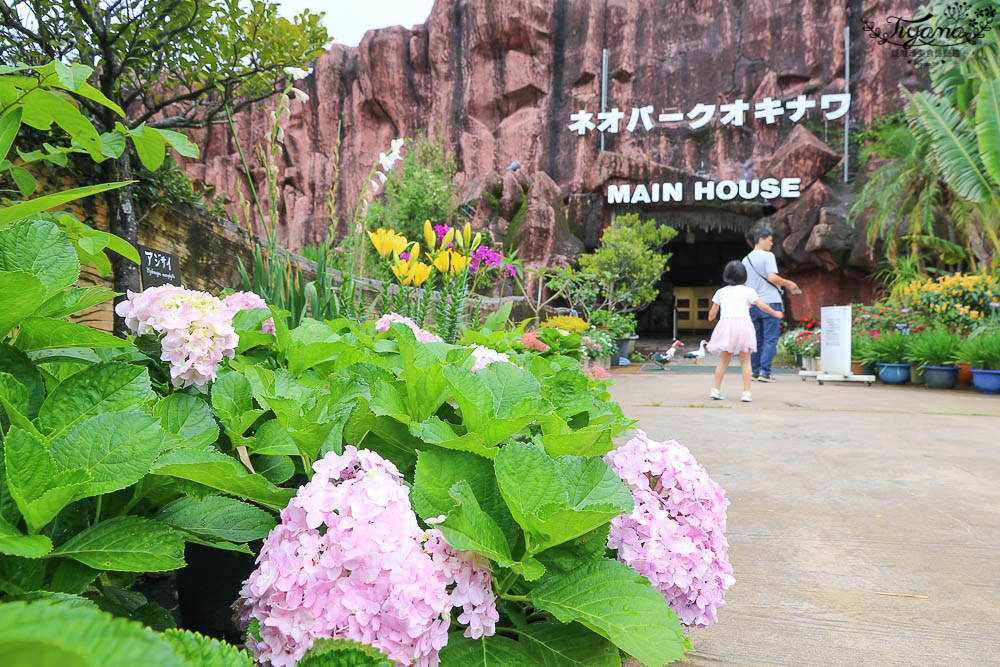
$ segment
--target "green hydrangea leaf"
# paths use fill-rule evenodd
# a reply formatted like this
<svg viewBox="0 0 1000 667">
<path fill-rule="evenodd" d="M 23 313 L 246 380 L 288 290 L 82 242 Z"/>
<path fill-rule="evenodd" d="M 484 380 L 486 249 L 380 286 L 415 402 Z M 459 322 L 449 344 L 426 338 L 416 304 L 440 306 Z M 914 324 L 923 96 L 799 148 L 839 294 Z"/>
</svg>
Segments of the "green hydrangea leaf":
<svg viewBox="0 0 1000 667">
<path fill-rule="evenodd" d="M 30 317 L 23 321 L 15 343 L 18 348 L 25 352 L 48 349 L 85 347 L 98 348 L 132 347 L 131 342 L 93 328 L 63 320 Z"/>
<path fill-rule="evenodd" d="M 536 623 L 519 628 L 519 642 L 532 659 L 531 664 L 540 667 L 621 667 L 622 661 L 619 650 L 605 638 L 578 624 Z"/>
<path fill-rule="evenodd" d="M 46 285 L 33 274 L 27 271 L 0 271 L 0 339 L 2 339 L 24 319 L 33 314 L 38 308 L 40 302 L 44 300 L 48 291 Z"/>
<path fill-rule="evenodd" d="M 199 667 L 252 667 L 254 663 L 250 655 L 245 651 L 237 647 L 218 640 L 191 631 L 178 629 L 167 629 L 161 637 L 172 646 L 175 652 L 183 658 L 186 664 Z"/>
<path fill-rule="evenodd" d="M 193 664 L 175 652 L 171 645 L 155 632 L 137 623 L 112 616 L 89 605 L 71 605 L 57 602 L 38 601 L 0 604 L 0 653 L 4 658 L 4 664 L 11 667 L 36 667 L 40 665 L 58 665 L 62 667 L 96 667 L 102 665 L 143 665 L 149 667 L 186 667 Z"/>
<path fill-rule="evenodd" d="M 151 572 L 173 570 L 184 566 L 184 540 L 179 532 L 161 523 L 135 516 L 121 516 L 102 521 L 76 535 L 53 551 L 50 555 L 71 558 L 94 569 L 131 572 Z"/>
<path fill-rule="evenodd" d="M 340 637 L 339 639 L 318 639 L 298 664 L 301 667 L 391 667 L 395 664 L 381 651 L 374 647 Z"/>
<path fill-rule="evenodd" d="M 276 523 L 274 516 L 267 511 L 236 499 L 220 496 L 210 496 L 201 501 L 190 497 L 184 497 L 167 504 L 153 517 L 160 522 L 186 532 L 195 534 L 209 540 L 217 540 L 242 543 L 265 538 Z"/>
<path fill-rule="evenodd" d="M 157 419 L 141 413 L 129 412 L 111 412 L 98 415 L 71 427 L 61 435 L 52 440 L 49 450 L 55 462 L 63 469 L 82 469 L 89 473 L 90 479 L 79 491 L 78 497 L 98 495 L 122 489 L 137 482 L 148 473 L 163 444 L 164 434 Z"/>
<path fill-rule="evenodd" d="M 153 409 L 153 414 L 160 419 L 161 426 L 166 434 L 167 445 L 197 448 L 211 445 L 217 441 L 219 434 L 219 428 L 212 415 L 211 409 L 205 401 L 191 395 L 174 393 L 161 399 Z"/>
<path fill-rule="evenodd" d="M 0 518 L 0 553 L 28 558 L 39 558 L 44 556 L 52 550 L 52 541 L 45 535 L 35 535 L 27 536 L 22 534 L 4 519 Z"/>
<path fill-rule="evenodd" d="M 181 448 L 166 453 L 158 459 L 151 470 L 153 474 L 170 476 L 191 481 L 225 493 L 280 509 L 284 507 L 295 494 L 295 489 L 280 489 L 259 474 L 251 474 L 236 460 L 219 452 Z"/>
<path fill-rule="evenodd" d="M 459 633 L 450 633 L 448 644 L 440 651 L 441 667 L 524 667 L 535 664 L 531 656 L 524 648 L 521 643 L 500 635 L 495 635 L 476 640 L 464 637 Z"/>
<path fill-rule="evenodd" d="M 600 458 L 565 456 L 553 459 L 536 447 L 520 443 L 512 443 L 501 449 L 494 463 L 499 489 L 514 518 L 525 531 L 529 556 L 584 534 L 620 514 L 630 512 L 633 507 L 632 495 L 615 473 Z"/>
<path fill-rule="evenodd" d="M 67 236 L 52 222 L 45 220 L 29 219 L 20 221 L 0 230 L 0 271 L 24 271 L 34 274 L 46 287 L 49 292 L 55 292 L 73 284 L 78 278 L 80 267 L 76 252 Z"/>
<path fill-rule="evenodd" d="M 90 480 L 88 471 L 79 468 L 68 470 L 61 469 L 56 463 L 43 441 L 36 436 L 12 425 L 4 442 L 5 468 L 10 494 L 24 518 L 31 533 L 35 533 L 47 524 L 67 505 L 77 499 L 78 495 Z"/>
<path fill-rule="evenodd" d="M 665 599 L 646 578 L 623 563 L 608 558 L 591 562 L 573 571 L 549 578 L 531 591 L 530 596 L 534 606 L 550 613 L 563 623 L 577 622 L 609 640 L 619 648 L 647 665 L 661 665 L 683 658 L 685 643 L 679 619 L 670 609 Z"/>
<path fill-rule="evenodd" d="M 108 362 L 94 365 L 71 376 L 59 384 L 49 395 L 43 403 L 38 413 L 38 426 L 43 433 L 58 432 L 96 415 L 140 406 L 154 397 L 148 372 L 144 367 L 115 362 Z"/>
</svg>

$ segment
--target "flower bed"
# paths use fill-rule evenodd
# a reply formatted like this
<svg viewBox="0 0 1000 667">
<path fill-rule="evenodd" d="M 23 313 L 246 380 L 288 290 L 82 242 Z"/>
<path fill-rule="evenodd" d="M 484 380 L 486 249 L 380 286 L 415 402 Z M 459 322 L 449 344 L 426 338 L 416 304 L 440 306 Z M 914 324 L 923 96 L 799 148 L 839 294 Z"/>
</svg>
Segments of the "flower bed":
<svg viewBox="0 0 1000 667">
<path fill-rule="evenodd" d="M 71 244 L 51 223 L 30 220 L 0 231 L 0 246 L 9 238 L 30 239 L 0 258 L 0 308 L 13 335 L 0 342 L 0 390 L 5 428 L 6 535 L 0 565 L 18 568 L 17 586 L 0 576 L 4 595 L 30 593 L 47 601 L 15 608 L 26 619 L 73 614 L 94 626 L 93 643 L 121 626 L 73 607 L 92 605 L 166 629 L 172 622 L 164 610 L 130 589 L 135 574 L 184 568 L 185 542 L 249 554 L 248 542 L 266 538 L 256 569 L 243 586 L 238 609 L 254 657 L 276 666 L 324 654 L 339 654 L 357 664 L 469 665 L 485 652 L 513 664 L 550 664 L 568 645 L 583 662 L 633 657 L 652 665 L 684 657 L 683 624 L 711 625 L 732 579 L 725 553 L 725 497 L 681 446 L 637 437 L 620 453 L 611 442 L 634 425 L 609 398 L 606 379 L 587 377 L 579 368 L 582 336 L 559 329 L 487 328 L 464 332 L 453 345 L 395 312 L 363 324 L 346 319 L 322 322 L 306 318 L 290 330 L 286 313 L 244 293 L 222 299 L 177 288 L 149 290 L 118 305 L 138 336 L 125 341 L 60 318 L 108 298 L 101 288 L 69 288 L 79 271 Z M 226 664 L 249 664 L 246 652 L 190 634 L 148 631 L 148 646 L 199 645 Z M 53 261 L 37 267 L 33 260 L 44 248 Z"/>
</svg>

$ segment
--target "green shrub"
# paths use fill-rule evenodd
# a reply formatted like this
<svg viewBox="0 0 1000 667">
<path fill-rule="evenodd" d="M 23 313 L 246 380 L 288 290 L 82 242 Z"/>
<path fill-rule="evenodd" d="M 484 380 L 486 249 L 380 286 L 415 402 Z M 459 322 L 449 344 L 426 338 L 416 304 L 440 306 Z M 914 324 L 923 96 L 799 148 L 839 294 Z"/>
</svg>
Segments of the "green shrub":
<svg viewBox="0 0 1000 667">
<path fill-rule="evenodd" d="M 637 324 L 635 315 L 633 313 L 619 314 L 604 310 L 598 310 L 591 315 L 590 324 L 596 327 L 606 327 L 614 338 L 618 339 L 627 337 L 633 335 Z"/>
<path fill-rule="evenodd" d="M 994 334 L 987 334 L 968 338 L 963 343 L 956 357 L 957 361 L 969 364 L 975 369 L 1000 370 L 1000 335 Z"/>
<path fill-rule="evenodd" d="M 434 224 L 448 224 L 453 220 L 457 207 L 458 193 L 454 185 L 456 165 L 453 157 L 448 156 L 442 137 L 431 138 L 421 133 L 408 143 L 401 166 L 391 171 L 382 197 L 368 207 L 366 228 L 373 230 L 379 228 L 391 229 L 401 233 L 409 239 L 422 239 L 424 221 L 429 220 Z"/>
<path fill-rule="evenodd" d="M 867 356 L 863 359 L 867 362 L 886 363 L 909 363 L 910 345 L 912 340 L 910 336 L 897 333 L 872 338 L 869 344 Z"/>
<path fill-rule="evenodd" d="M 639 310 L 653 301 L 658 293 L 656 286 L 667 267 L 671 253 L 661 253 L 660 248 L 677 234 L 676 230 L 668 226 L 663 226 L 653 219 L 642 222 L 635 212 L 618 217 L 603 233 L 600 246 L 595 252 L 577 257 L 582 271 L 597 277 L 600 294 L 600 306 L 606 309 L 621 313 Z"/>
<path fill-rule="evenodd" d="M 911 336 L 909 360 L 923 368 L 927 366 L 954 366 L 956 356 L 962 345 L 962 340 L 956 335 L 944 330 L 925 330 L 925 331 Z"/>
</svg>

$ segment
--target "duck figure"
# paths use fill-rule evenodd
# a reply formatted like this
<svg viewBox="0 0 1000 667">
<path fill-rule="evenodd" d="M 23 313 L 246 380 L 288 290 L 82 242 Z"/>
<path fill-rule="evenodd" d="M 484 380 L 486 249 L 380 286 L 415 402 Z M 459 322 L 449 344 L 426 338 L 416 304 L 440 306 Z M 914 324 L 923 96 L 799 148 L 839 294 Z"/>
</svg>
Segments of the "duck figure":
<svg viewBox="0 0 1000 667">
<path fill-rule="evenodd" d="M 666 365 L 673 361 L 674 356 L 679 348 L 684 346 L 683 342 L 675 339 L 671 346 L 664 353 L 658 353 L 653 356 L 652 360 L 660 365 L 665 370 L 667 370 Z"/>
<path fill-rule="evenodd" d="M 689 352 L 685 354 L 685 358 L 693 358 L 695 361 L 696 366 L 701 359 L 705 357 L 706 353 L 706 347 L 708 343 L 706 340 L 701 340 L 699 346 L 698 350 Z"/>
</svg>

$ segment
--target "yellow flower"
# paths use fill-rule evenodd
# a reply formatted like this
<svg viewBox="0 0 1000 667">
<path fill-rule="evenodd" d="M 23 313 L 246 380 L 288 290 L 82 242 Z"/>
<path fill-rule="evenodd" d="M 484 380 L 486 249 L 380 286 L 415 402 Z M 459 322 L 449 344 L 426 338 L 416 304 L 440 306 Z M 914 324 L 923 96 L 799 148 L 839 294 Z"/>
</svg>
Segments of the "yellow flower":
<svg viewBox="0 0 1000 667">
<path fill-rule="evenodd" d="M 380 257 L 384 258 L 392 254 L 397 254 L 405 249 L 408 243 L 405 237 L 391 230 L 387 230 L 380 228 L 373 232 L 368 232 L 370 238 L 372 243 Z"/>
<path fill-rule="evenodd" d="M 468 258 L 457 253 L 452 253 L 451 266 L 451 270 L 452 274 L 460 272 L 465 269 L 469 262 Z"/>
<path fill-rule="evenodd" d="M 454 238 L 455 234 L 455 229 L 451 227 L 442 240 L 441 245 L 442 248 L 448 248 L 452 242 Z"/>
<path fill-rule="evenodd" d="M 436 241 L 436 233 L 431 224 L 430 220 L 425 220 L 424 228 L 423 229 L 425 242 L 429 253 L 434 252 Z"/>
<path fill-rule="evenodd" d="M 444 250 L 434 259 L 433 266 L 442 273 L 449 273 L 451 262 L 450 258 L 453 253 L 449 250 Z"/>
<path fill-rule="evenodd" d="M 409 278 L 412 279 L 412 284 L 415 286 L 421 286 L 428 278 L 432 269 L 430 265 L 425 264 L 421 262 L 413 263 L 409 270 Z"/>
<path fill-rule="evenodd" d="M 412 280 L 412 275 L 409 274 L 410 268 L 409 263 L 404 261 L 399 261 L 394 265 L 392 267 L 392 271 L 402 285 L 409 285 Z"/>
</svg>

